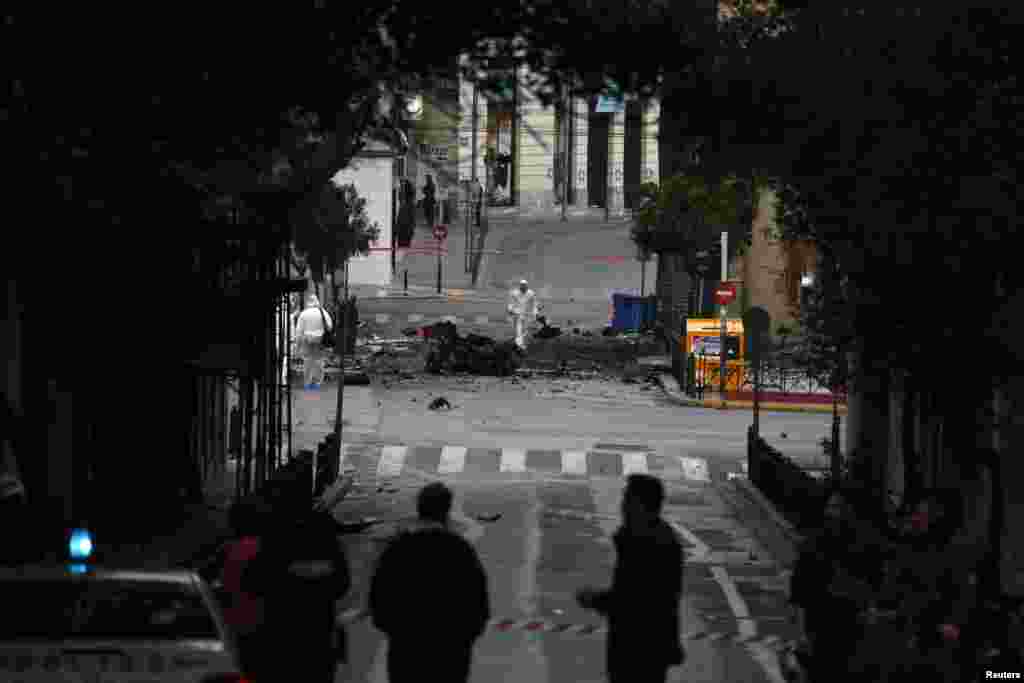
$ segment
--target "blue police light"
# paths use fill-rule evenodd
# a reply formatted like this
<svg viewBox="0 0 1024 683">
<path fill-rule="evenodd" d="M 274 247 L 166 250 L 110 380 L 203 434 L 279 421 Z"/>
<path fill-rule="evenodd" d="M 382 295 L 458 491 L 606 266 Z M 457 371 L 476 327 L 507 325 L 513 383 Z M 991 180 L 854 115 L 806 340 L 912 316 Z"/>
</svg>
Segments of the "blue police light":
<svg viewBox="0 0 1024 683">
<path fill-rule="evenodd" d="M 71 531 L 69 547 L 70 558 L 77 561 L 83 561 L 89 559 L 93 551 L 93 544 L 91 535 L 86 529 L 75 529 Z"/>
</svg>

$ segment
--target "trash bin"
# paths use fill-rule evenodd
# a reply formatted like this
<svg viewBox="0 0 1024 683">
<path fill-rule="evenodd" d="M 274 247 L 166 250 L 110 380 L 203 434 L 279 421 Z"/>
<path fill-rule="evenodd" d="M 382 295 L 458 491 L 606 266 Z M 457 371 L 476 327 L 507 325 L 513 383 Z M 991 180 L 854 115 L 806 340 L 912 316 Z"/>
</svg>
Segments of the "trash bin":
<svg viewBox="0 0 1024 683">
<path fill-rule="evenodd" d="M 612 323 L 612 329 L 621 331 L 630 330 L 638 330 L 649 324 L 653 324 L 656 319 L 656 297 L 652 296 L 643 297 L 624 294 L 613 294 L 613 305 L 614 317 Z"/>
</svg>

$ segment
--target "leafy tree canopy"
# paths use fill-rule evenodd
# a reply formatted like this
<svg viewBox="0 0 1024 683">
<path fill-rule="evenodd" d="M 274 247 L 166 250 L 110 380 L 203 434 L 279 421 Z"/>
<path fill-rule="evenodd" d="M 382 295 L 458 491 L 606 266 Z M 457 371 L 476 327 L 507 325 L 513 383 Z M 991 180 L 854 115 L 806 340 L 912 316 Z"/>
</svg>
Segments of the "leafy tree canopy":
<svg viewBox="0 0 1024 683">
<path fill-rule="evenodd" d="M 949 312 L 968 296 L 983 321 L 1023 285 L 1008 248 L 1018 221 L 1016 157 L 1021 146 L 1019 59 L 1009 46 L 1024 17 L 1018 8 L 868 1 L 812 3 L 788 16 L 788 28 L 771 40 L 754 44 L 741 54 L 723 52 L 718 69 L 703 82 L 709 106 L 694 120 L 725 167 L 764 169 L 782 189 L 783 225 L 790 238 L 810 238 L 833 251 L 858 335 L 885 335 L 892 364 L 925 372 L 938 359 L 979 341 L 978 327 Z M 995 296 L 997 278 L 1004 292 Z"/>
</svg>

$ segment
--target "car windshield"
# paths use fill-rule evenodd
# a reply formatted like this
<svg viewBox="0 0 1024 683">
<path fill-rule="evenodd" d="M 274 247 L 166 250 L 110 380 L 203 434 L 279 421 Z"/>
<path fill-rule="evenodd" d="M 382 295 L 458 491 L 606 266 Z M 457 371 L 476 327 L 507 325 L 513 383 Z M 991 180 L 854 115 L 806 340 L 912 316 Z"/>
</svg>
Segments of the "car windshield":
<svg viewBox="0 0 1024 683">
<path fill-rule="evenodd" d="M 0 611 L 0 641 L 37 639 L 56 640 L 110 639 L 164 640 L 221 639 L 214 620 L 196 587 L 187 584 L 131 580 L 70 581 L 63 580 L 0 581 L 0 603 L 8 607 Z"/>
</svg>

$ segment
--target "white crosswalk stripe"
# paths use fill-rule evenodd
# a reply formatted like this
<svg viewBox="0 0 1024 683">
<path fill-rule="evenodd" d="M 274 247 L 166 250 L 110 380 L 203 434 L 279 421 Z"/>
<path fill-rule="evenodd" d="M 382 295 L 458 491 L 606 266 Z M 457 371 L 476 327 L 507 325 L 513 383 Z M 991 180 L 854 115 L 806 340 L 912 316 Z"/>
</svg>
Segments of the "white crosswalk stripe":
<svg viewBox="0 0 1024 683">
<path fill-rule="evenodd" d="M 627 476 L 631 474 L 646 474 L 648 470 L 647 463 L 647 455 L 643 453 L 622 453 L 623 463 L 623 475 Z"/>
<path fill-rule="evenodd" d="M 416 462 L 416 472 L 429 471 L 441 475 L 457 475 L 468 472 L 479 475 L 494 474 L 525 474 L 534 469 L 547 475 L 579 477 L 626 477 L 633 474 L 653 474 L 671 479 L 683 479 L 694 482 L 707 483 L 711 481 L 707 461 L 703 458 L 678 455 L 660 455 L 653 452 L 629 451 L 620 452 L 577 450 L 556 451 L 557 461 L 551 462 L 551 451 L 516 448 L 502 448 L 494 458 L 494 451 L 485 448 L 473 449 L 462 446 L 414 446 L 356 443 L 343 445 L 340 467 L 343 472 L 359 473 L 371 480 L 401 479 L 410 463 Z M 611 466 L 606 459 L 612 455 L 618 462 Z M 550 471 L 554 463 L 556 472 Z"/>
<path fill-rule="evenodd" d="M 421 322 L 425 317 L 421 314 L 410 314 L 408 317 L 408 322 Z"/>
<path fill-rule="evenodd" d="M 525 463 L 526 459 L 526 451 L 523 449 L 513 449 L 502 449 L 499 470 L 501 472 L 514 472 L 521 473 L 526 471 Z"/>
<path fill-rule="evenodd" d="M 562 454 L 562 471 L 564 474 L 577 475 L 586 475 L 587 471 L 587 453 L 584 451 L 564 451 Z"/>
<path fill-rule="evenodd" d="M 377 472 L 379 477 L 396 477 L 400 475 L 403 468 L 408 449 L 404 446 L 387 446 L 383 449 Z"/>
<path fill-rule="evenodd" d="M 464 469 L 467 451 L 466 447 L 450 446 L 445 446 L 442 450 L 441 456 L 438 468 L 438 474 L 444 474 L 459 473 Z"/>
<path fill-rule="evenodd" d="M 690 480 L 697 481 L 710 481 L 707 465 L 706 461 L 702 458 L 696 458 L 680 456 L 680 460 L 685 477 Z"/>
<path fill-rule="evenodd" d="M 476 324 L 484 325 L 489 323 L 489 317 L 485 315 L 479 315 L 474 318 L 475 325 Z"/>
</svg>

